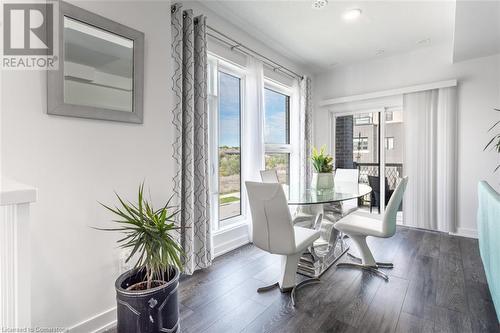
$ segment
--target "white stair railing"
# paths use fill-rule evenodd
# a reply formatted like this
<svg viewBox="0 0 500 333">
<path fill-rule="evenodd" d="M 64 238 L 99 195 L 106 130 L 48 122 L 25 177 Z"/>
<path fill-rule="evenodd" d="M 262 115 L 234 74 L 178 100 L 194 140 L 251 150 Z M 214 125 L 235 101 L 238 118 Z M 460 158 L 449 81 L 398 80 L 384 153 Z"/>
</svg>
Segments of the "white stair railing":
<svg viewBox="0 0 500 333">
<path fill-rule="evenodd" d="M 30 204 L 37 200 L 37 190 L 33 187 L 3 179 L 0 183 L 0 330 L 31 328 L 31 288 L 30 265 Z"/>
</svg>

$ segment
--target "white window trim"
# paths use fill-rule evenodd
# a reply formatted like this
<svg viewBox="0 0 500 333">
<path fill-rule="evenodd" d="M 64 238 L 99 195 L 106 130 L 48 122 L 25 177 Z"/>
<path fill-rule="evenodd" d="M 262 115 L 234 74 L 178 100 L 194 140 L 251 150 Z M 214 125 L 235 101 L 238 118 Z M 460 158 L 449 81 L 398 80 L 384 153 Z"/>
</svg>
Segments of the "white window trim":
<svg viewBox="0 0 500 333">
<path fill-rule="evenodd" d="M 294 167 L 298 162 L 298 147 L 295 147 L 293 139 L 298 133 L 294 133 L 293 129 L 296 128 L 292 125 L 295 121 L 299 121 L 298 110 L 294 110 L 294 106 L 296 104 L 298 97 L 296 91 L 293 87 L 286 86 L 266 77 L 264 80 L 264 88 L 271 90 L 289 97 L 289 113 L 288 118 L 289 144 L 276 144 L 272 143 L 266 144 L 264 141 L 264 154 L 269 153 L 289 153 L 289 182 L 293 182 L 293 179 L 299 179 Z M 264 131 L 265 129 L 265 123 L 264 125 Z"/>
<path fill-rule="evenodd" d="M 248 209 L 246 191 L 241 186 L 241 215 L 224 221 L 228 225 L 212 229 L 213 248 L 212 255 L 217 256 L 250 242 L 249 225 L 250 218 Z M 291 87 L 265 77 L 263 82 L 265 87 L 286 95 L 290 97 L 290 113 L 289 117 L 290 143 L 281 150 L 283 145 L 266 145 L 264 152 L 283 152 L 290 153 L 290 166 L 298 164 L 298 146 L 293 138 L 298 135 L 298 126 L 293 125 L 295 121 L 299 122 L 299 114 L 298 105 L 299 93 L 297 87 Z M 249 140 L 245 135 L 246 131 L 244 121 L 247 104 L 246 97 L 246 77 L 248 73 L 248 69 L 215 54 L 209 52 L 208 61 L 215 65 L 215 73 L 218 75 L 218 70 L 240 78 L 241 118 L 241 162 L 242 184 L 244 181 L 243 177 L 245 174 L 246 156 L 243 152 Z M 211 200 L 212 207 L 218 207 L 212 210 L 212 221 L 219 226 L 218 191 L 218 142 L 218 127 L 211 129 L 209 140 L 210 146 L 211 183 L 212 187 Z M 217 111 L 211 114 L 210 123 L 218 125 L 218 119 L 213 116 L 218 116 L 218 99 L 217 92 L 209 91 L 209 107 Z M 298 169 L 290 167 L 290 180 L 299 178 Z M 217 75 L 214 83 L 219 83 Z M 215 135 L 211 134 L 215 129 Z"/>
<path fill-rule="evenodd" d="M 212 189 L 211 198 L 211 204 L 213 208 L 211 214 L 212 221 L 216 222 L 216 226 L 212 231 L 214 235 L 220 234 L 242 226 L 247 223 L 246 208 L 246 194 L 243 190 L 243 181 L 242 176 L 244 172 L 244 156 L 243 151 L 245 144 L 243 135 L 245 128 L 244 122 L 242 121 L 245 110 L 245 86 L 246 70 L 243 68 L 214 55 L 210 54 L 208 59 L 217 66 L 211 69 L 217 76 L 214 80 L 217 88 L 214 92 L 209 90 L 209 100 L 210 106 L 214 111 L 210 114 L 211 125 L 211 129 L 209 137 L 210 145 L 210 166 L 211 170 L 210 181 Z M 219 133 L 218 125 L 219 123 L 218 115 L 218 71 L 240 78 L 240 210 L 240 215 L 219 221 L 219 206 L 218 155 Z"/>
</svg>

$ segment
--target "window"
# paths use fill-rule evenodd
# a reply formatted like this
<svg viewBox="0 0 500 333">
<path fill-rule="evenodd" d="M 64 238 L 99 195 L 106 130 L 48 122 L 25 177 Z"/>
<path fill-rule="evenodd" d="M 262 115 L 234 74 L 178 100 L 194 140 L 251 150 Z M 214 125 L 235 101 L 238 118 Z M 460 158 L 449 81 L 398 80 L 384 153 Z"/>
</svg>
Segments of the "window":
<svg viewBox="0 0 500 333">
<path fill-rule="evenodd" d="M 290 153 L 265 153 L 265 166 L 266 170 L 272 169 L 276 169 L 278 176 L 279 182 L 283 184 L 289 184 L 290 180 L 289 174 L 290 164 Z"/>
<path fill-rule="evenodd" d="M 385 114 L 385 120 L 388 121 L 393 121 L 394 116 L 392 111 L 386 111 Z"/>
<path fill-rule="evenodd" d="M 265 88 L 265 144 L 289 144 L 289 103 L 290 97 L 267 88 Z"/>
<path fill-rule="evenodd" d="M 265 114 L 264 118 L 265 162 L 265 166 L 266 170 L 271 169 L 276 169 L 280 183 L 289 184 L 290 180 L 290 156 L 291 152 L 290 139 L 290 95 L 278 87 L 269 87 L 269 85 L 265 88 L 264 95 Z"/>
<path fill-rule="evenodd" d="M 357 126 L 364 125 L 368 125 L 373 124 L 373 118 L 371 113 L 367 114 L 354 115 L 354 124 Z"/>
<path fill-rule="evenodd" d="M 281 183 L 290 183 L 290 179 L 295 179 L 297 171 L 289 165 L 298 165 L 295 161 L 297 157 L 291 147 L 299 139 L 293 134 L 297 126 L 290 126 L 295 120 L 295 112 L 290 112 L 294 105 L 294 89 L 264 78 L 263 100 L 249 100 L 255 96 L 252 90 L 254 86 L 246 84 L 246 75 L 249 69 L 229 62 L 211 53 L 208 58 L 208 110 L 210 177 L 210 187 L 212 191 L 210 198 L 211 209 L 210 214 L 215 237 L 214 242 L 229 230 L 233 230 L 237 234 L 247 232 L 245 227 L 249 212 L 243 183 L 249 177 L 257 176 L 261 168 L 276 169 Z M 265 104 L 261 114 L 256 114 L 254 109 L 259 107 L 259 103 Z M 260 149 L 254 149 L 254 145 L 264 145 L 264 152 Z M 262 137 L 254 135 L 256 131 L 262 134 Z"/>
<path fill-rule="evenodd" d="M 241 215 L 242 210 L 241 205 L 241 97 L 241 78 L 231 75 L 219 70 L 218 75 L 218 154 L 219 221 L 223 221 Z"/>
<path fill-rule="evenodd" d="M 366 137 L 362 137 L 358 136 L 360 137 L 354 137 L 353 140 L 353 151 L 356 152 L 367 152 L 368 150 L 368 138 Z"/>
<path fill-rule="evenodd" d="M 384 141 L 385 149 L 388 150 L 393 150 L 394 148 L 394 137 L 386 137 Z"/>
</svg>

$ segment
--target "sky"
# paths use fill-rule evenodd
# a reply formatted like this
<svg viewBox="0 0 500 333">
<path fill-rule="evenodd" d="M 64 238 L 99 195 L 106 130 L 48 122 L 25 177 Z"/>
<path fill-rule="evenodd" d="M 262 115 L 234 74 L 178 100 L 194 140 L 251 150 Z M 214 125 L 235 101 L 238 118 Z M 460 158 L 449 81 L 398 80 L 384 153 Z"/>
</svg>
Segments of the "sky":
<svg viewBox="0 0 500 333">
<path fill-rule="evenodd" d="M 219 146 L 239 146 L 240 136 L 240 94 L 239 79 L 230 75 L 219 72 Z M 287 143 L 286 130 L 286 96 L 265 88 L 265 129 L 264 134 L 266 143 Z"/>
</svg>

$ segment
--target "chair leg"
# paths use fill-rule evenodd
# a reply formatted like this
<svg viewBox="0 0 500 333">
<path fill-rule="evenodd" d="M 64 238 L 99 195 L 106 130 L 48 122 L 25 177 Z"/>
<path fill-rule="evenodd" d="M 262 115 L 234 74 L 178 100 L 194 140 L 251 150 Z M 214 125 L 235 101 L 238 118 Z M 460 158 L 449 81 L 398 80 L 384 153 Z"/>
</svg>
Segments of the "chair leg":
<svg viewBox="0 0 500 333">
<path fill-rule="evenodd" d="M 299 260 L 302 254 L 303 253 L 295 254 L 294 255 L 282 256 L 281 263 L 281 274 L 280 281 L 267 286 L 261 287 L 257 289 L 257 292 L 264 292 L 279 288 L 282 293 L 291 291 L 291 299 L 294 307 L 296 303 L 295 296 L 297 289 L 310 284 L 317 283 L 321 282 L 319 278 L 312 278 L 306 279 L 297 284 L 296 283 L 296 274 Z"/>
<path fill-rule="evenodd" d="M 367 244 L 366 240 L 366 236 L 362 235 L 349 235 L 352 240 L 356 245 L 360 253 L 361 257 L 362 264 L 366 266 L 375 266 L 376 264 L 375 260 Z"/>
<path fill-rule="evenodd" d="M 337 268 L 356 268 L 363 269 L 378 275 L 383 278 L 387 281 L 389 277 L 384 273 L 378 270 L 378 266 L 367 244 L 366 240 L 366 236 L 362 235 L 350 235 L 350 237 L 355 244 L 358 248 L 361 255 L 360 259 L 362 263 L 341 263 L 337 264 Z M 351 254 L 350 256 L 357 258 Z"/>
<path fill-rule="evenodd" d="M 393 263 L 381 262 L 376 262 L 376 265 L 381 268 L 392 268 L 394 267 Z M 352 259 L 360 263 L 362 262 L 362 260 L 361 258 L 356 256 L 349 252 L 347 252 L 347 255 Z"/>
<path fill-rule="evenodd" d="M 377 270 L 377 266 L 368 266 L 360 264 L 354 263 L 340 263 L 336 265 L 339 268 L 357 268 L 369 271 L 381 277 L 388 282 L 389 278 L 385 273 L 384 273 L 378 269 Z"/>
<path fill-rule="evenodd" d="M 303 253 L 296 253 L 298 254 L 288 255 L 287 256 L 283 255 L 281 259 L 281 274 L 279 282 L 279 287 L 283 292 L 292 290 L 296 283 L 296 274 L 299 260 L 302 254 Z"/>
<path fill-rule="evenodd" d="M 270 285 L 258 288 L 257 291 L 259 293 L 269 291 L 278 287 L 279 287 L 279 283 L 277 282 L 274 283 Z"/>
</svg>

